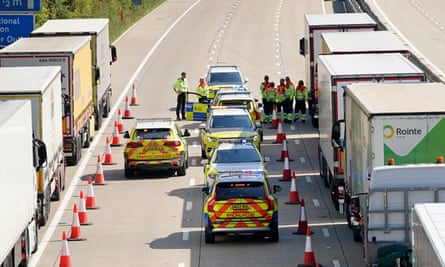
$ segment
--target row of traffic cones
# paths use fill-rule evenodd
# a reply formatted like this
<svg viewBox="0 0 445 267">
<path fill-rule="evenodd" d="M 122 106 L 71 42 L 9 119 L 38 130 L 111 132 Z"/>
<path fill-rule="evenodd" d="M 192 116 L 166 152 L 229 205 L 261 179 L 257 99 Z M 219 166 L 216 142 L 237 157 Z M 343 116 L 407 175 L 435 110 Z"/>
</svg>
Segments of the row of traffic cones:
<svg viewBox="0 0 445 267">
<path fill-rule="evenodd" d="M 79 196 L 79 206 L 74 203 L 73 210 L 73 216 L 71 228 L 68 238 L 65 231 L 62 232 L 62 243 L 59 263 L 59 267 L 72 267 L 72 264 L 67 241 L 79 241 L 86 240 L 81 233 L 81 225 L 92 225 L 88 218 L 87 210 L 97 209 L 99 208 L 96 204 L 96 200 L 94 195 L 93 180 L 90 175 L 88 178 L 88 186 L 86 199 L 84 196 L 84 192 L 80 189 Z M 104 185 L 106 184 L 102 165 L 110 165 L 117 164 L 112 160 L 111 146 L 121 146 L 122 144 L 118 135 L 124 133 L 124 127 L 122 119 L 129 119 L 134 118 L 131 114 L 130 106 L 137 106 L 138 104 L 136 94 L 136 89 L 133 82 L 132 89 L 131 103 L 129 103 L 128 97 L 126 97 L 124 114 L 122 115 L 120 109 L 118 111 L 118 118 L 114 122 L 114 130 L 110 141 L 108 137 L 106 137 L 106 149 L 104 157 L 104 162 L 102 162 L 101 155 L 97 155 L 97 165 L 94 180 L 94 185 Z"/>
</svg>

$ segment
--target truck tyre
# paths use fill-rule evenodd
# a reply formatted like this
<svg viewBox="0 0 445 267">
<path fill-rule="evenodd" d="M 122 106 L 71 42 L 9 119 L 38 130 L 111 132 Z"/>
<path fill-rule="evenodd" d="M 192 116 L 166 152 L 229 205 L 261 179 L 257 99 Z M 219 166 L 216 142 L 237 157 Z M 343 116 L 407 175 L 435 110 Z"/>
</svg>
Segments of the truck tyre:
<svg viewBox="0 0 445 267">
<path fill-rule="evenodd" d="M 312 126 L 315 128 L 319 128 L 319 124 L 318 119 L 314 118 L 311 119 L 312 122 Z"/>
<path fill-rule="evenodd" d="M 361 230 L 358 228 L 354 228 L 352 229 L 353 237 L 354 242 L 363 242 L 363 240 L 361 234 Z"/>
<path fill-rule="evenodd" d="M 215 243 L 215 234 L 211 232 L 211 228 L 210 227 L 206 225 L 205 228 L 205 243 L 210 244 L 211 244 Z"/>
<path fill-rule="evenodd" d="M 55 190 L 52 195 L 51 198 L 52 201 L 56 201 L 60 200 L 60 194 L 62 191 L 62 180 L 59 173 L 55 179 L 57 179 L 56 186 Z"/>
</svg>

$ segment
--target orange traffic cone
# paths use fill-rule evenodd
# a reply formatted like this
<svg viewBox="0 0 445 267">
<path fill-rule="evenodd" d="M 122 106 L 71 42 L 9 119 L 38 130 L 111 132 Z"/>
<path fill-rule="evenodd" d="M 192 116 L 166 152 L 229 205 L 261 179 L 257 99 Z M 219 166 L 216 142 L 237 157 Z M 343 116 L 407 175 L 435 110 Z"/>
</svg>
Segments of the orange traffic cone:
<svg viewBox="0 0 445 267">
<path fill-rule="evenodd" d="M 117 124 L 118 132 L 121 134 L 125 132 L 124 127 L 123 121 L 122 120 L 122 116 L 120 108 L 118 109 L 118 113 Z"/>
<path fill-rule="evenodd" d="M 96 201 L 94 193 L 94 190 L 92 184 L 92 179 L 90 175 L 88 178 L 88 187 L 86 201 L 86 209 L 96 209 L 100 208 L 96 206 Z"/>
<path fill-rule="evenodd" d="M 84 191 L 80 190 L 79 204 L 79 208 L 78 212 L 79 220 L 80 225 L 90 225 L 93 224 L 89 222 L 87 213 L 85 200 L 84 197 L 83 192 Z"/>
<path fill-rule="evenodd" d="M 311 232 L 309 227 L 307 227 L 306 236 L 305 249 L 304 253 L 304 257 L 303 264 L 301 265 L 299 264 L 298 266 L 307 266 L 305 267 L 313 266 L 315 267 L 320 265 L 316 263 L 315 258 L 315 256 L 312 248 L 311 239 Z"/>
<path fill-rule="evenodd" d="M 138 105 L 136 93 L 136 88 L 134 82 L 132 85 L 132 95 L 130 101 L 130 105 L 132 106 L 136 106 Z"/>
<path fill-rule="evenodd" d="M 277 129 L 278 127 L 278 121 L 276 111 L 276 106 L 274 103 L 273 108 L 272 116 L 271 127 L 270 125 L 269 129 Z"/>
<path fill-rule="evenodd" d="M 131 119 L 135 117 L 131 116 L 131 111 L 129 107 L 128 95 L 127 97 L 126 95 L 125 106 L 125 107 L 123 119 Z"/>
<path fill-rule="evenodd" d="M 288 161 L 293 161 L 293 159 L 291 159 L 287 148 L 287 141 L 286 136 L 284 136 L 283 145 L 281 153 L 281 157 L 276 161 L 284 161 L 284 160 L 286 157 L 290 160 Z"/>
<path fill-rule="evenodd" d="M 115 119 L 114 124 L 114 129 L 112 135 L 112 139 L 111 146 L 120 146 L 122 145 L 118 131 L 117 122 Z"/>
<path fill-rule="evenodd" d="M 281 181 L 290 181 L 291 179 L 291 171 L 289 165 L 289 160 L 287 156 L 284 161 L 284 165 L 283 170 L 282 179 L 278 180 Z"/>
<path fill-rule="evenodd" d="M 276 136 L 276 139 L 274 143 L 282 143 L 286 138 L 286 136 L 284 132 L 283 131 L 281 120 L 278 120 L 278 128 Z"/>
<path fill-rule="evenodd" d="M 296 187 L 296 180 L 295 171 L 293 171 L 292 174 L 291 185 L 290 190 L 289 201 L 284 204 L 300 204 L 299 194 Z"/>
<path fill-rule="evenodd" d="M 293 234 L 298 234 L 298 235 L 302 234 L 306 234 L 308 228 L 308 224 L 306 219 L 305 206 L 304 200 L 302 197 L 301 202 L 300 215 L 297 232 L 293 232 Z"/>
<path fill-rule="evenodd" d="M 95 177 L 95 185 L 105 185 L 105 179 L 104 177 L 102 165 L 100 155 L 98 155 L 97 161 L 97 165 Z"/>
<path fill-rule="evenodd" d="M 64 230 L 62 233 L 62 244 L 60 254 L 59 267 L 72 267 L 71 258 L 69 254 L 68 242 L 67 241 L 66 233 Z"/>
<path fill-rule="evenodd" d="M 75 205 L 74 203 L 73 212 L 73 217 L 71 229 L 70 236 L 68 239 L 68 241 L 78 241 L 87 240 L 84 238 L 82 238 L 81 234 L 79 218 L 77 207 L 76 203 Z"/>
<path fill-rule="evenodd" d="M 114 165 L 118 163 L 113 162 L 112 157 L 111 147 L 109 142 L 109 138 L 107 136 L 106 139 L 106 152 L 105 152 L 103 165 Z"/>
</svg>

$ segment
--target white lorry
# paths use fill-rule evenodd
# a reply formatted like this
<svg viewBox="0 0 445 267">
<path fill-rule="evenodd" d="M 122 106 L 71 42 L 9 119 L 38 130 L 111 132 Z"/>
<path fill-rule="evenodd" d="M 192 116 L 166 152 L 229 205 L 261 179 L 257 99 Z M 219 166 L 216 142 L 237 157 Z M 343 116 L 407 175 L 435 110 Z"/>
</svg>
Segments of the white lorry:
<svg viewBox="0 0 445 267">
<path fill-rule="evenodd" d="M 2 218 L 0 221 L 0 266 L 16 267 L 19 266 L 26 266 L 31 253 L 37 250 L 37 242 L 38 228 L 37 224 L 36 181 L 35 171 L 45 164 L 45 149 L 38 140 L 33 141 L 32 132 L 33 134 L 32 121 L 31 102 L 28 100 L 10 100 L 6 101 L 0 100 L 0 154 L 2 165 L 0 169 L 0 209 L 2 213 Z"/>
<path fill-rule="evenodd" d="M 330 55 L 319 55 L 318 62 L 319 98 L 319 118 L 320 122 L 319 129 L 319 150 L 320 176 L 325 182 L 325 186 L 331 188 L 331 196 L 335 206 L 339 211 L 341 215 L 344 211 L 343 207 L 344 199 L 344 175 L 345 169 L 344 153 L 345 143 L 350 141 L 344 138 L 344 87 L 352 83 L 419 83 L 426 80 L 424 72 L 417 67 L 401 54 L 395 53 L 383 54 L 352 54 Z M 336 129 L 341 135 L 333 139 L 333 133 Z"/>
<path fill-rule="evenodd" d="M 445 203 L 423 203 L 421 204 L 415 204 L 413 209 L 412 230 L 412 240 L 411 244 L 413 260 L 413 267 L 420 267 L 427 266 L 436 267 L 445 266 Z"/>
<path fill-rule="evenodd" d="M 49 217 L 51 200 L 59 200 L 61 191 L 64 189 L 65 179 L 65 163 L 63 149 L 62 120 L 61 74 L 60 66 L 50 66 L 48 67 L 20 67 L 12 68 L 8 67 L 0 68 L 0 101 L 12 99 L 23 99 L 31 101 L 32 113 L 32 124 L 33 136 L 45 143 L 48 157 L 47 165 L 37 171 L 37 181 L 36 185 L 38 193 L 37 201 L 38 205 L 38 221 L 41 226 L 45 224 Z"/>
<path fill-rule="evenodd" d="M 377 23 L 366 13 L 339 13 L 335 14 L 306 14 L 304 17 L 304 37 L 300 39 L 300 55 L 305 56 L 305 71 L 306 75 L 305 79 L 305 83 L 310 92 L 309 113 L 311 117 L 313 127 L 318 127 L 318 92 L 317 71 L 317 56 L 321 53 L 322 49 L 321 34 L 324 32 L 341 32 L 364 31 L 372 31 L 377 30 Z"/>
<path fill-rule="evenodd" d="M 91 37 L 87 36 L 73 36 L 69 37 L 43 37 L 21 38 L 12 44 L 0 50 L 0 67 L 18 67 L 29 66 L 33 67 L 50 66 L 59 66 L 61 69 L 61 76 L 62 118 L 63 148 L 64 154 L 67 164 L 72 165 L 76 165 L 80 159 L 82 154 L 82 148 L 88 148 L 95 132 L 94 123 L 94 114 L 92 80 L 91 45 Z"/>
<path fill-rule="evenodd" d="M 345 211 L 349 226 L 352 228 L 355 242 L 363 240 L 366 263 L 370 264 L 387 260 L 395 246 L 409 246 L 409 212 L 414 203 L 431 202 L 445 202 L 445 164 L 435 163 L 442 162 L 445 154 L 445 144 L 442 139 L 445 134 L 445 85 L 441 83 L 411 83 L 409 84 L 355 84 L 347 85 L 345 91 L 345 137 L 346 141 L 345 164 Z M 341 134 L 337 130 L 332 139 L 338 139 Z"/>
<path fill-rule="evenodd" d="M 75 19 L 51 19 L 45 22 L 43 25 L 31 32 L 31 37 L 36 36 L 46 37 L 57 36 L 91 36 L 92 60 L 93 67 L 92 76 L 93 98 L 95 118 L 95 131 L 101 127 L 103 117 L 107 117 L 111 109 L 111 97 L 112 93 L 111 76 L 111 67 L 112 63 L 117 61 L 117 51 L 115 46 L 110 45 L 109 34 L 109 19 L 105 18 L 79 18 Z"/>
<path fill-rule="evenodd" d="M 409 58 L 411 55 L 408 46 L 403 43 L 399 37 L 389 31 L 361 31 L 359 32 L 323 32 L 321 35 L 322 48 L 321 49 L 321 54 L 346 54 L 369 53 L 400 53 Z"/>
</svg>

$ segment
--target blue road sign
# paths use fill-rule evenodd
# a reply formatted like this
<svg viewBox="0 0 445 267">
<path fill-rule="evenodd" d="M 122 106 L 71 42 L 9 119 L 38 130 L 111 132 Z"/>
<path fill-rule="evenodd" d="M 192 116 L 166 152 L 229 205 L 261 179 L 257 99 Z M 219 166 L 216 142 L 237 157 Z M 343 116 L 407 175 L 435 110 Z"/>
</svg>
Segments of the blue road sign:
<svg viewBox="0 0 445 267">
<path fill-rule="evenodd" d="M 41 0 L 0 0 L 0 12 L 36 12 L 40 11 L 41 7 Z"/>
<path fill-rule="evenodd" d="M 4 15 L 0 14 L 0 46 L 4 47 L 14 42 L 22 37 L 29 37 L 31 32 L 34 30 L 34 15 L 24 14 L 20 14 Z"/>
</svg>

